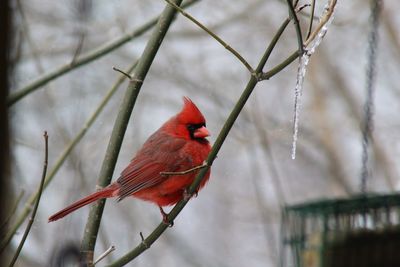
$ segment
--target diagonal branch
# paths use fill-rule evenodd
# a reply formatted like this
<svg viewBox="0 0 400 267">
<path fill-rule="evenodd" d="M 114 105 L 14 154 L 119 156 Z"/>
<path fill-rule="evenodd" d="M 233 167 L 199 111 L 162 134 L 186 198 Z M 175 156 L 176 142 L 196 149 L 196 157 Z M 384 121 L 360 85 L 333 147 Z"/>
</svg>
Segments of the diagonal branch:
<svg viewBox="0 0 400 267">
<path fill-rule="evenodd" d="M 289 10 L 290 17 L 293 19 L 295 26 L 298 43 L 298 50 L 301 56 L 304 52 L 304 46 L 303 41 L 302 34 L 299 21 L 295 10 L 293 5 L 292 0 L 287 0 L 287 3 Z"/>
<path fill-rule="evenodd" d="M 115 246 L 113 245 L 111 246 L 103 253 L 95 260 L 93 264 L 95 265 L 105 258 L 106 257 L 115 250 Z"/>
<path fill-rule="evenodd" d="M 270 43 L 267 49 L 266 55 L 268 61 L 268 59 L 276 45 L 283 33 L 290 21 L 290 20 L 288 17 L 281 25 Z M 265 78 L 263 73 L 262 70 L 258 73 L 257 72 L 257 77 L 258 81 L 269 79 L 269 77 Z"/>
<path fill-rule="evenodd" d="M 267 80 L 271 78 L 273 76 L 278 73 L 285 68 L 296 59 L 299 57 L 299 51 L 297 50 L 290 55 L 290 56 L 280 63 L 268 71 L 259 75 L 259 80 Z"/>
<path fill-rule="evenodd" d="M 205 26 L 198 21 L 184 10 L 175 4 L 170 0 L 165 0 L 166 2 L 172 6 L 184 16 L 190 20 L 210 35 L 226 49 L 232 53 L 248 70 L 252 75 L 254 74 L 254 70 L 253 69 L 247 61 L 235 50 L 218 36 Z"/>
</svg>

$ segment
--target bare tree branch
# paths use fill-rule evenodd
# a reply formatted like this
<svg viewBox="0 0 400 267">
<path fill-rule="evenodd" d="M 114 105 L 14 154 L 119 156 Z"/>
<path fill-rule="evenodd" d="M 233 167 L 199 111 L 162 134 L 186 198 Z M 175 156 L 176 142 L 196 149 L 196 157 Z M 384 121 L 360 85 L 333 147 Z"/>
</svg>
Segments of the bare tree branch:
<svg viewBox="0 0 400 267">
<path fill-rule="evenodd" d="M 38 190 L 39 194 L 34 207 L 26 229 L 24 233 L 21 241 L 11 262 L 9 266 L 12 267 L 15 263 L 19 256 L 25 242 L 27 238 L 34 221 L 38 208 L 41 196 L 43 191 L 44 183 L 47 171 L 48 161 L 48 136 L 46 131 L 44 132 L 45 146 L 45 155 L 43 167 L 42 177 L 40 183 L 39 189 Z"/>
</svg>

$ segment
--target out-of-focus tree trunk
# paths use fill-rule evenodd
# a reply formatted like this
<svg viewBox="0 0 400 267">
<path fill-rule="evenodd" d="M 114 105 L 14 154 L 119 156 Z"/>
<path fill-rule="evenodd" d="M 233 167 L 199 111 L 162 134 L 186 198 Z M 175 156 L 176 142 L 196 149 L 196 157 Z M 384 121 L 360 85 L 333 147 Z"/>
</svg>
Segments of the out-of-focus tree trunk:
<svg viewBox="0 0 400 267">
<path fill-rule="evenodd" d="M 9 0 L 0 1 L 0 74 L 0 149 L 0 206 L 0 224 L 4 223 L 7 213 L 7 207 L 9 206 L 7 201 L 9 192 L 8 188 L 9 184 L 8 182 L 9 164 L 9 143 L 8 120 L 8 115 L 7 111 L 6 98 L 8 90 L 8 82 L 10 67 L 8 61 L 8 57 L 10 38 L 11 14 L 9 7 Z M 3 255 L 0 255 L 0 266 L 4 262 Z"/>
</svg>

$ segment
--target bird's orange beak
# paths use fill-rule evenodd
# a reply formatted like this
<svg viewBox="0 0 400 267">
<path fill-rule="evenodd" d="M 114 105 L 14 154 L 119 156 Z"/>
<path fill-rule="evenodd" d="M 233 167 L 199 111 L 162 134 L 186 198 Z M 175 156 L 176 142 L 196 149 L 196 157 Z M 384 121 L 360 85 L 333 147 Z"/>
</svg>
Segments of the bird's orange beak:
<svg viewBox="0 0 400 267">
<path fill-rule="evenodd" d="M 206 127 L 204 126 L 202 126 L 202 127 L 195 130 L 193 134 L 194 137 L 197 138 L 204 138 L 209 136 L 210 134 Z"/>
</svg>

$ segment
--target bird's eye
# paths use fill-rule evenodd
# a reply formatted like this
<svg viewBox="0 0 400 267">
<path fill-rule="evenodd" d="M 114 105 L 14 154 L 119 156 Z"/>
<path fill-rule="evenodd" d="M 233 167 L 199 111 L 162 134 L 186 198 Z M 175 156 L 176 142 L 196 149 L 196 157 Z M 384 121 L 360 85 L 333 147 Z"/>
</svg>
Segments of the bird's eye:
<svg viewBox="0 0 400 267">
<path fill-rule="evenodd" d="M 195 130 L 200 128 L 202 127 L 206 127 L 206 124 L 204 123 L 201 123 L 197 124 L 189 124 L 187 125 L 187 129 L 191 132 L 195 131 Z"/>
<path fill-rule="evenodd" d="M 205 127 L 205 123 L 200 123 L 196 124 L 187 124 L 187 126 L 186 126 L 188 130 L 189 134 L 191 138 L 192 139 L 196 139 L 195 136 L 195 134 L 196 130 L 201 129 L 199 128 Z"/>
<path fill-rule="evenodd" d="M 196 128 L 194 124 L 190 124 L 188 125 L 187 126 L 188 130 L 191 132 L 193 132 Z"/>
</svg>

